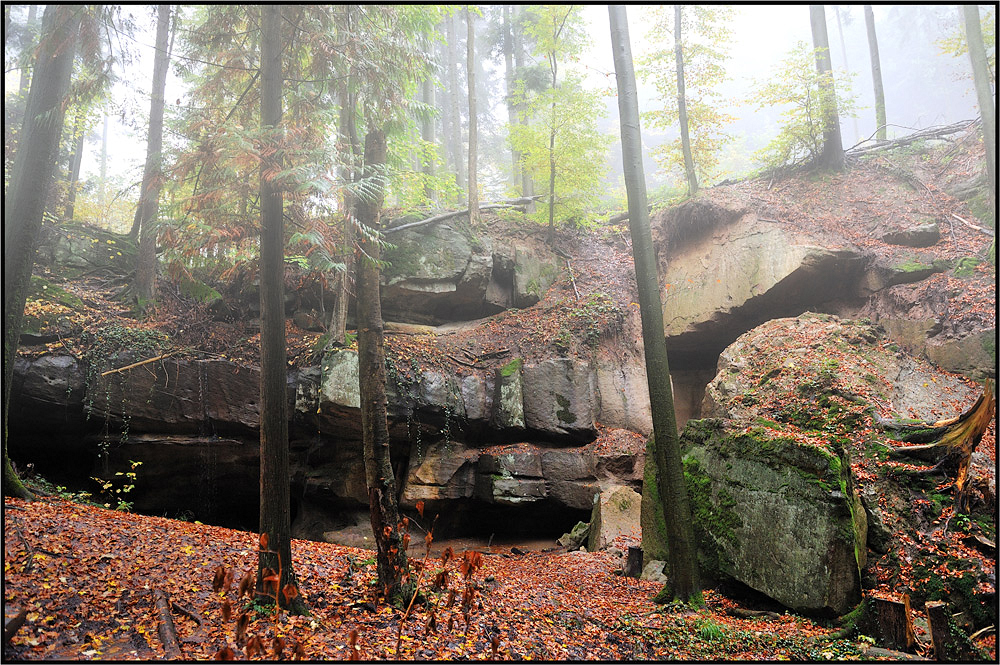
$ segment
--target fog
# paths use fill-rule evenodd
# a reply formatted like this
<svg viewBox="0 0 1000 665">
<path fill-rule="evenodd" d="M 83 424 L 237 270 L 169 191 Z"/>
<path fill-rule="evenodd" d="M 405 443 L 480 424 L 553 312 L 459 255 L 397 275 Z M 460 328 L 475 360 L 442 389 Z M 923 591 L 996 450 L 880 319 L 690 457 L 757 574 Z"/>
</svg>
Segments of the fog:
<svg viewBox="0 0 1000 665">
<path fill-rule="evenodd" d="M 936 42 L 959 29 L 959 5 L 873 5 L 879 44 L 890 137 L 906 135 L 916 129 L 974 118 L 978 115 L 967 56 L 955 57 L 942 53 Z M 754 81 L 765 81 L 799 40 L 811 45 L 808 5 L 736 5 L 727 81 L 720 88 L 735 122 L 727 130 L 734 138 L 722 161 L 720 177 L 741 177 L 759 166 L 750 157 L 777 133 L 779 109 L 756 110 L 750 103 Z M 113 91 L 109 145 L 109 173 L 127 182 L 139 179 L 144 155 L 145 128 L 152 54 L 152 6 L 122 6 L 123 13 L 132 15 L 139 29 L 133 38 L 117 33 L 113 47 L 117 55 L 128 50 L 132 58 Z M 861 5 L 840 5 L 840 29 L 833 4 L 825 8 L 834 69 L 848 68 L 855 73 L 851 90 L 858 99 L 858 118 L 842 117 L 842 135 L 846 149 L 876 132 L 869 53 Z M 588 24 L 592 45 L 574 66 L 585 72 L 590 86 L 614 92 L 615 86 L 606 5 L 585 5 L 580 8 Z M 494 117 L 481 141 L 481 162 L 487 170 L 489 161 L 501 162 L 506 111 L 503 101 L 503 57 L 482 63 L 487 76 L 483 84 L 490 92 L 492 105 L 481 104 Z M 646 52 L 656 35 L 648 35 L 652 6 L 627 5 L 633 56 Z M 95 177 L 99 172 L 100 137 L 91 134 L 83 164 L 83 177 Z M 608 94 L 607 115 L 599 124 L 602 132 L 618 136 L 617 96 Z M 613 190 L 620 186 L 620 145 L 615 141 L 608 155 L 608 181 Z M 185 96 L 181 83 L 171 71 L 168 80 L 168 115 L 171 105 Z M 660 106 L 652 88 L 640 82 L 640 111 Z M 675 137 L 675 133 L 661 133 L 644 128 L 644 143 L 647 149 Z M 653 187 L 666 181 L 651 159 L 646 159 L 647 180 Z M 7 66 L 7 87 L 16 86 L 16 70 Z M 480 31 L 485 31 L 485 20 L 479 19 Z"/>
</svg>

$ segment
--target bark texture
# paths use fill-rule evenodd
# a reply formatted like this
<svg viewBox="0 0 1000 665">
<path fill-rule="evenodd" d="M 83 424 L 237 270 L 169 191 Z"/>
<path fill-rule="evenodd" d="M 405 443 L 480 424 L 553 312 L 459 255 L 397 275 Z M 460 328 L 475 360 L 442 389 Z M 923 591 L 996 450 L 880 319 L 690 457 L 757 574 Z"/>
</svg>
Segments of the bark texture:
<svg viewBox="0 0 1000 665">
<path fill-rule="evenodd" d="M 260 269 L 261 338 L 260 407 L 260 506 L 259 529 L 263 536 L 259 553 L 256 586 L 258 597 L 272 599 L 300 614 L 305 610 L 300 597 L 288 598 L 280 591 L 290 587 L 297 589 L 291 554 L 288 424 L 286 391 L 287 369 L 284 306 L 284 277 L 283 196 L 273 177 L 281 168 L 280 141 L 276 133 L 281 123 L 282 74 L 281 69 L 281 6 L 272 4 L 261 7 L 261 127 L 271 135 L 265 148 L 260 171 L 261 244 Z M 279 578 L 277 584 L 266 579 L 276 574 Z"/>
<path fill-rule="evenodd" d="M 664 601 L 674 598 L 697 605 L 702 602 L 697 564 L 693 526 L 681 459 L 669 372 L 656 260 L 650 231 L 644 174 L 642 164 L 642 150 L 637 98 L 625 7 L 609 6 L 612 44 L 618 89 L 623 160 L 629 211 L 629 225 L 631 234 L 642 325 L 646 367 L 654 434 L 651 450 L 655 460 L 656 484 L 661 498 L 667 531 L 668 557 L 668 583 L 655 600 Z"/>
<path fill-rule="evenodd" d="M 3 486 L 5 495 L 33 498 L 13 470 L 7 452 L 8 417 L 14 366 L 25 307 L 47 193 L 53 178 L 64 119 L 65 100 L 70 84 L 77 37 L 84 7 L 75 5 L 47 5 L 43 17 L 42 33 L 27 99 L 23 124 L 4 204 L 4 283 L 3 442 L 4 465 Z"/>
<path fill-rule="evenodd" d="M 844 154 L 835 91 L 824 5 L 810 5 L 810 20 L 814 47 L 816 51 L 817 70 L 822 76 L 820 85 L 821 91 L 821 108 L 823 116 L 823 127 L 824 143 L 819 159 L 820 166 L 835 170 L 841 170 L 844 165 Z"/>
<path fill-rule="evenodd" d="M 380 296 L 380 246 L 370 233 L 360 235 L 360 254 L 357 260 L 358 288 L 358 341 L 359 385 L 366 483 L 369 495 L 370 520 L 376 545 L 376 563 L 379 581 L 386 598 L 391 599 L 401 595 L 408 565 L 399 524 L 396 482 L 391 464 L 387 418 L 386 379 L 384 336 Z M 358 200 L 356 216 L 359 223 L 376 232 L 382 230 L 381 215 L 385 184 L 382 174 L 387 152 L 386 138 L 382 130 L 372 130 L 365 136 L 364 177 L 372 180 L 373 184 L 365 190 L 369 193 Z"/>
</svg>

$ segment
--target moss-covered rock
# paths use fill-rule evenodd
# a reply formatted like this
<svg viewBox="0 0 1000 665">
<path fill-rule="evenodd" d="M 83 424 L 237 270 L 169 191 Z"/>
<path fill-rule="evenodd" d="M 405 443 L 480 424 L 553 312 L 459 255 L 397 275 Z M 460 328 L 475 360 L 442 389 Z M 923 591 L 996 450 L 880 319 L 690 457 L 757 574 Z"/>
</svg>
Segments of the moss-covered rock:
<svg viewBox="0 0 1000 665">
<path fill-rule="evenodd" d="M 736 580 L 800 612 L 831 615 L 845 613 L 860 600 L 859 552 L 865 552 L 865 527 L 856 523 L 853 492 L 847 490 L 846 467 L 835 452 L 762 429 L 720 428 L 718 421 L 704 425 L 691 422 L 682 437 L 685 475 L 699 546 L 699 561 L 703 575 L 710 580 Z"/>
</svg>

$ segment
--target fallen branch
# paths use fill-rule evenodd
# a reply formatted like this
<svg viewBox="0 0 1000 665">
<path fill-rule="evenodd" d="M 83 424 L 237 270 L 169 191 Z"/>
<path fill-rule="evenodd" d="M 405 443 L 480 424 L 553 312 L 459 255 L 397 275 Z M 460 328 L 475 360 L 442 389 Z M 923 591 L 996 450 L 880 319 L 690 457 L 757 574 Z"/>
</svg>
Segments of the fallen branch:
<svg viewBox="0 0 1000 665">
<path fill-rule="evenodd" d="M 8 643 L 17 631 L 25 622 L 28 611 L 24 608 L 8 618 L 8 608 L 5 604 L 4 609 L 4 625 L 3 640 L 4 644 Z"/>
<path fill-rule="evenodd" d="M 163 645 L 166 659 L 175 660 L 184 658 L 180 647 L 176 629 L 174 625 L 171 613 L 170 602 L 165 592 L 161 590 L 157 590 L 155 604 L 159 618 L 158 633 L 160 640 Z"/>
<path fill-rule="evenodd" d="M 170 352 L 119 368 L 106 371 L 101 374 L 102 377 L 114 373 L 119 373 L 150 363 L 166 358 L 177 352 L 175 351 L 170 351 Z"/>
<path fill-rule="evenodd" d="M 469 213 L 470 209 L 465 209 L 444 213 L 420 220 L 398 226 L 386 228 L 384 231 L 386 235 L 400 231 L 446 220 L 447 219 Z M 479 211 L 494 209 L 501 209 L 522 207 L 528 202 L 534 199 L 519 199 L 513 202 L 488 204 L 479 206 Z"/>
<path fill-rule="evenodd" d="M 171 601 L 171 608 L 175 611 L 191 619 L 199 626 L 203 623 L 203 620 L 199 614 L 195 611 L 182 605 L 175 601 Z"/>
<path fill-rule="evenodd" d="M 458 364 L 468 367 L 472 368 L 476 368 L 476 364 L 463 361 L 448 353 L 448 358 Z"/>
<path fill-rule="evenodd" d="M 862 146 L 873 138 L 878 130 L 871 136 L 845 151 L 848 156 L 860 155 L 879 150 L 901 147 L 922 139 L 931 138 L 937 138 L 962 131 L 979 120 L 964 120 L 950 125 L 919 130 L 902 138 L 891 140 L 877 141 L 875 145 Z"/>
<path fill-rule="evenodd" d="M 952 213 L 952 217 L 953 217 L 967 226 L 975 230 L 977 230 L 985 234 L 990 236 L 994 236 L 994 231 L 990 229 L 975 225 L 959 216 L 956 214 Z"/>
</svg>

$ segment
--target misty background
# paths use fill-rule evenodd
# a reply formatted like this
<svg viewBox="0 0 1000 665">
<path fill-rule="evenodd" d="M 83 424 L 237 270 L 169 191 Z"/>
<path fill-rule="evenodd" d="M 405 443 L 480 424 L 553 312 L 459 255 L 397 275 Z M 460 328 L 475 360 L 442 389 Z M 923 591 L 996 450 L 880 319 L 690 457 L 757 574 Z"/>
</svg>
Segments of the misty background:
<svg viewBox="0 0 1000 665">
<path fill-rule="evenodd" d="M 944 52 L 939 41 L 961 32 L 960 5 L 873 5 L 889 123 L 888 138 L 906 135 L 916 130 L 975 118 L 978 114 L 967 55 L 956 57 Z M 758 111 L 751 103 L 754 86 L 778 75 L 777 67 L 799 41 L 811 45 L 808 5 L 786 4 L 782 5 L 735 5 L 726 81 L 719 88 L 728 107 L 724 110 L 737 119 L 726 130 L 734 139 L 722 152 L 719 179 L 744 177 L 760 166 L 752 156 L 778 133 L 779 107 Z M 137 29 L 132 36 L 118 32 L 112 35 L 112 54 L 122 59 L 108 105 L 108 179 L 112 187 L 127 188 L 141 180 L 149 99 L 155 5 L 122 5 L 122 15 L 133 19 Z M 485 198 L 504 196 L 503 168 L 509 161 L 509 148 L 506 144 L 503 53 L 484 51 L 496 37 L 488 17 L 499 12 L 499 5 L 479 5 L 483 14 L 477 22 L 477 46 L 485 49 L 479 58 L 480 122 L 479 161 Z M 857 97 L 858 117 L 840 117 L 845 150 L 873 135 L 876 129 L 868 43 L 861 5 L 826 5 L 826 14 L 833 66 L 854 73 L 849 89 Z M 616 138 L 607 155 L 605 181 L 615 202 L 624 201 L 616 90 L 606 5 L 580 5 L 579 10 L 588 24 L 591 46 L 578 61 L 567 65 L 585 74 L 590 88 L 605 91 L 606 113 L 598 130 Z M 633 56 L 637 59 L 657 40 L 670 46 L 673 37 L 650 34 L 652 5 L 627 6 Z M 643 124 L 647 184 L 652 189 L 673 184 L 673 178 L 663 173 L 649 156 L 649 149 L 676 137 L 676 133 L 652 131 Z M 98 178 L 101 171 L 101 122 L 88 134 L 82 167 L 83 180 Z M 181 81 L 171 70 L 167 84 L 167 116 L 187 104 Z M 638 77 L 640 112 L 663 106 L 652 86 Z M 9 62 L 5 68 L 5 87 L 17 87 L 19 70 Z M 25 20 L 26 6 L 12 7 L 15 20 Z M 178 140 L 166 130 L 167 145 Z M 839 78 L 835 83 L 841 91 L 848 83 Z M 181 6 L 182 20 L 193 6 Z M 466 85 L 462 71 L 458 87 Z"/>
</svg>

